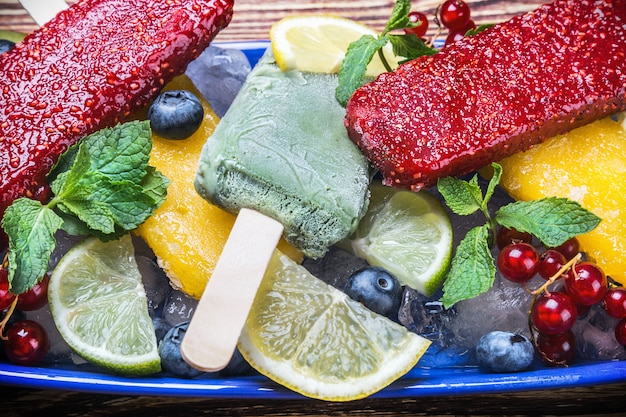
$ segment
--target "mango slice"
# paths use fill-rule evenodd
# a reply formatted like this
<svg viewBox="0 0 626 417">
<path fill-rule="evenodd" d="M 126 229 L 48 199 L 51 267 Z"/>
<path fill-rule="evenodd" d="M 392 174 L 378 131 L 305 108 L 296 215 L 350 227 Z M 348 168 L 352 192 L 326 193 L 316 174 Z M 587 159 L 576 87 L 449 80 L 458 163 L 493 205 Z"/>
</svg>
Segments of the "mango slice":
<svg viewBox="0 0 626 417">
<path fill-rule="evenodd" d="M 603 219 L 598 227 L 591 232 L 578 237 L 582 250 L 610 276 L 617 281 L 626 284 L 626 215 L 626 126 L 621 115 L 619 121 L 614 118 L 606 118 L 576 129 L 566 134 L 555 137 L 527 151 L 502 160 L 503 174 L 501 184 L 515 200 L 530 200 L 550 196 L 566 197 L 576 201 Z"/>
</svg>

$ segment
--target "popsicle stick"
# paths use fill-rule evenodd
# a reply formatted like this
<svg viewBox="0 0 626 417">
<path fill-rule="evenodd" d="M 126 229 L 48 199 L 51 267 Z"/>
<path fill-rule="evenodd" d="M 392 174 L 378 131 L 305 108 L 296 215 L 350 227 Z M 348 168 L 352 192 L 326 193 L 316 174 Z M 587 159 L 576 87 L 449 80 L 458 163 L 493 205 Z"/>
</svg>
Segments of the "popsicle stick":
<svg viewBox="0 0 626 417">
<path fill-rule="evenodd" d="M 56 16 L 57 13 L 69 7 L 63 0 L 20 0 L 20 2 L 36 23 L 41 26 L 43 25 Z"/>
<path fill-rule="evenodd" d="M 220 257 L 198 304 L 181 345 L 181 353 L 185 361 L 197 369 L 208 372 L 214 372 L 224 368 L 230 360 L 235 350 L 237 342 L 266 269 L 284 228 L 279 222 L 253 210 L 243 209 L 239 213 Z"/>
</svg>

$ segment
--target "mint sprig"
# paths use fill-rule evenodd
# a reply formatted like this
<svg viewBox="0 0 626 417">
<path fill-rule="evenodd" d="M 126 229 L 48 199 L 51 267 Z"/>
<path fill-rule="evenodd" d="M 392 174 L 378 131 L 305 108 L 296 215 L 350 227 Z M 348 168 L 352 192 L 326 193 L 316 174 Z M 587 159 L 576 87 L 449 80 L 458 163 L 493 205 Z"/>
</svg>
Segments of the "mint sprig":
<svg viewBox="0 0 626 417">
<path fill-rule="evenodd" d="M 11 291 L 18 294 L 25 292 L 44 276 L 48 269 L 50 256 L 56 245 L 54 235 L 60 228 L 74 235 L 94 235 L 103 240 L 117 239 L 142 223 L 165 201 L 169 180 L 148 164 L 152 143 L 149 122 L 133 121 L 93 133 L 63 154 L 48 176 L 48 180 L 54 196 L 47 204 L 25 198 L 16 199 L 8 208 L 2 220 L 2 227 L 9 237 L 8 270 Z"/>
<path fill-rule="evenodd" d="M 443 288 L 442 304 L 447 308 L 462 300 L 473 298 L 490 289 L 495 279 L 496 270 L 490 248 L 495 243 L 496 229 L 498 225 L 530 233 L 536 237 L 546 246 L 555 247 L 576 236 L 593 230 L 601 221 L 599 217 L 584 208 L 577 202 L 564 198 L 551 197 L 532 201 L 517 201 L 501 207 L 492 215 L 489 210 L 488 203 L 501 179 L 502 168 L 499 164 L 493 163 L 494 174 L 489 183 L 484 195 L 478 183 L 478 176 L 474 175 L 468 182 L 454 177 L 446 177 L 439 180 L 437 186 L 446 203 L 453 213 L 464 216 L 472 214 L 479 210 L 485 215 L 486 223 L 469 231 L 457 248 Z"/>
<path fill-rule="evenodd" d="M 342 106 L 346 105 L 350 97 L 363 83 L 366 79 L 365 75 L 368 65 L 377 53 L 388 71 L 392 71 L 382 50 L 387 43 L 391 43 L 394 54 L 408 60 L 414 59 L 420 56 L 433 54 L 439 51 L 427 45 L 418 37 L 413 34 L 393 35 L 392 31 L 418 26 L 411 22 L 408 16 L 411 6 L 411 0 L 396 0 L 390 17 L 382 33 L 376 37 L 369 35 L 365 35 L 350 44 L 338 73 L 338 86 L 336 90 L 336 98 Z"/>
</svg>

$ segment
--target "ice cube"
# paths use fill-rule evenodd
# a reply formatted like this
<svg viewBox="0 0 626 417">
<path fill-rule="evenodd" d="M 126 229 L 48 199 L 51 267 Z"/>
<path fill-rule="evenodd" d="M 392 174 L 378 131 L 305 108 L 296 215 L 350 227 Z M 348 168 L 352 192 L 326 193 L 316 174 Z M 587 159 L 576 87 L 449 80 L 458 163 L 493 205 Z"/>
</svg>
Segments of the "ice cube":
<svg viewBox="0 0 626 417">
<path fill-rule="evenodd" d="M 146 242 L 142 238 L 135 235 L 131 234 L 133 245 L 135 252 L 135 256 L 144 256 L 150 258 L 156 259 L 156 256 L 153 251 Z"/>
<path fill-rule="evenodd" d="M 189 64 L 186 73 L 200 92 L 209 103 L 217 116 L 222 117 L 226 112 L 242 85 L 251 69 L 251 65 L 243 52 L 237 49 L 223 48 L 215 46 L 208 46 L 200 56 Z"/>
<path fill-rule="evenodd" d="M 59 230 L 55 235 L 56 245 L 50 257 L 49 266 L 49 270 L 52 271 L 56 266 L 63 256 L 74 246 L 85 238 L 84 236 L 78 236 L 70 235 L 63 230 Z"/>
<path fill-rule="evenodd" d="M 199 301 L 188 296 L 183 292 L 179 290 L 172 290 L 169 295 L 165 303 L 162 316 L 167 322 L 173 326 L 191 319 L 191 318 Z"/>
<path fill-rule="evenodd" d="M 328 284 L 333 286 L 339 289 L 343 289 L 348 278 L 355 272 L 370 265 L 364 259 L 357 257 L 350 253 L 338 247 L 332 246 L 324 257 L 317 259 L 304 258 L 302 266 L 306 268 L 310 273 Z"/>
<path fill-rule="evenodd" d="M 530 338 L 530 332 L 528 328 L 528 310 L 532 296 L 522 285 L 510 282 L 497 273 L 493 286 L 490 290 L 472 299 L 460 301 L 455 305 L 457 312 L 457 319 L 453 321 L 451 327 L 455 337 L 455 341 L 460 347 L 473 348 L 483 335 L 494 330 L 507 331 L 522 334 Z M 536 281 L 531 281 L 528 288 L 535 288 L 539 286 Z"/>
<path fill-rule="evenodd" d="M 577 341 L 577 351 L 579 358 L 590 360 L 608 360 L 617 359 L 622 360 L 626 359 L 626 348 L 619 343 L 615 338 L 614 329 L 619 320 L 608 315 L 600 303 L 590 307 L 589 311 L 583 316 L 579 318 L 572 329 Z"/>
<path fill-rule="evenodd" d="M 49 340 L 50 346 L 49 350 L 44 359 L 46 361 L 57 362 L 61 363 L 66 362 L 70 362 L 73 351 L 61 336 L 55 324 L 47 303 L 45 306 L 37 310 L 24 312 L 25 318 L 37 322 L 46 330 Z"/>
<path fill-rule="evenodd" d="M 456 344 L 451 326 L 457 315 L 456 307 L 445 309 L 439 300 L 439 296 L 428 297 L 410 288 L 406 287 L 403 296 L 403 300 L 398 315 L 399 320 L 407 329 L 420 335 L 436 343 L 440 349 L 445 349 Z"/>
<path fill-rule="evenodd" d="M 142 281 L 147 297 L 149 316 L 153 318 L 157 316 L 159 309 L 163 307 L 165 301 L 171 290 L 168 278 L 165 273 L 157 264 L 155 259 L 140 255 L 135 258 L 142 277 Z"/>
</svg>

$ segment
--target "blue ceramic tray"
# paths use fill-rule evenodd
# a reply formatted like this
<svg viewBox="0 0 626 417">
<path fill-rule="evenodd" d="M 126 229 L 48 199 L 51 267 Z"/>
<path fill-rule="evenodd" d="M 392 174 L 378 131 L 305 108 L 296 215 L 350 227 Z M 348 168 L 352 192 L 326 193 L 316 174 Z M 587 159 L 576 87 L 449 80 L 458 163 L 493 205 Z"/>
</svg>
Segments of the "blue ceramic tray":
<svg viewBox="0 0 626 417">
<path fill-rule="evenodd" d="M 163 375 L 139 378 L 123 377 L 104 373 L 88 365 L 79 367 L 65 366 L 41 367 L 22 367 L 0 362 L 0 384 L 13 385 L 42 389 L 56 389 L 126 395 L 185 396 L 223 398 L 274 399 L 298 399 L 302 397 L 262 376 L 231 378 L 178 379 Z M 512 374 L 496 374 L 484 373 L 478 367 L 466 366 L 439 368 L 427 368 L 418 366 L 399 380 L 372 397 L 392 398 L 470 394 L 482 394 L 511 391 L 540 390 L 615 383 L 626 380 L 626 361 L 581 362 L 566 368 L 554 368 L 535 365 L 528 371 Z M 268 41 L 219 44 L 224 47 L 243 49 L 253 66 L 269 45 Z"/>
<path fill-rule="evenodd" d="M 229 378 L 180 379 L 166 376 L 155 376 L 138 378 L 124 377 L 102 373 L 89 367 L 83 370 L 57 367 L 49 368 L 16 366 L 0 362 L 0 384 L 24 386 L 29 388 L 67 390 L 126 395 L 186 396 L 191 397 L 257 399 L 301 399 L 301 396 L 261 376 Z M 614 383 L 626 380 L 626 361 L 613 361 L 577 364 L 566 368 L 539 368 L 515 374 L 494 374 L 484 373 L 476 367 L 457 367 L 432 369 L 417 367 L 399 380 L 372 396 L 379 398 L 392 398 L 499 393 L 510 391 L 541 390 Z"/>
</svg>

